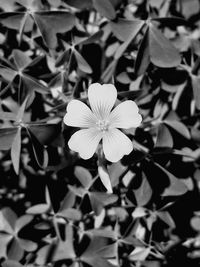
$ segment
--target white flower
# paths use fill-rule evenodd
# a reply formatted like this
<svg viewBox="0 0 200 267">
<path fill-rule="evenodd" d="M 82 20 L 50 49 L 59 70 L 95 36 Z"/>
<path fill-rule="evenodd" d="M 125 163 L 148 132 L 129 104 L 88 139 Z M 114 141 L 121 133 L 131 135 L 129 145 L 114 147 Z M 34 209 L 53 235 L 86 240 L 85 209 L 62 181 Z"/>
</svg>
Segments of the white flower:
<svg viewBox="0 0 200 267">
<path fill-rule="evenodd" d="M 71 100 L 67 107 L 67 112 L 64 118 L 64 123 L 69 126 L 78 127 L 83 128 L 72 135 L 68 143 L 69 148 L 74 151 L 79 153 L 80 157 L 84 159 L 88 159 L 92 157 L 96 150 L 100 141 L 102 140 L 103 149 L 106 159 L 112 162 L 118 162 L 124 155 L 128 155 L 133 149 L 133 145 L 130 139 L 117 128 L 126 129 L 139 126 L 141 124 L 142 118 L 138 112 L 138 108 L 135 102 L 130 100 L 121 103 L 112 110 L 117 98 L 117 91 L 113 84 L 107 84 L 101 85 L 97 83 L 89 85 L 88 93 L 88 97 L 91 109 L 85 104 L 78 100 Z"/>
</svg>

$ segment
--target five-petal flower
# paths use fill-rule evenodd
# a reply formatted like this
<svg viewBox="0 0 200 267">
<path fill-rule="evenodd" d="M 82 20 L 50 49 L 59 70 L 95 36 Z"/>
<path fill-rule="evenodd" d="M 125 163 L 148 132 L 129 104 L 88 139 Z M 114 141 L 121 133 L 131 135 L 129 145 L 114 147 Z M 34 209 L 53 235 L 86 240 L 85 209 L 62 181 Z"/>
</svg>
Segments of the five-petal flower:
<svg viewBox="0 0 200 267">
<path fill-rule="evenodd" d="M 121 103 L 112 110 L 117 98 L 117 91 L 113 84 L 107 84 L 101 85 L 98 83 L 94 83 L 89 86 L 88 95 L 89 102 L 91 109 L 84 103 L 78 100 L 71 100 L 67 107 L 67 112 L 64 118 L 64 123 L 69 126 L 78 127 L 83 128 L 72 135 L 68 143 L 69 148 L 74 151 L 79 153 L 80 157 L 87 159 L 91 158 L 95 152 L 102 139 L 103 149 L 106 159 L 112 162 L 118 162 L 124 155 L 128 155 L 133 149 L 133 145 L 130 139 L 123 133 L 118 128 L 124 129 L 135 128 L 141 124 L 142 118 L 138 112 L 139 110 L 135 102 L 130 100 Z"/>
</svg>

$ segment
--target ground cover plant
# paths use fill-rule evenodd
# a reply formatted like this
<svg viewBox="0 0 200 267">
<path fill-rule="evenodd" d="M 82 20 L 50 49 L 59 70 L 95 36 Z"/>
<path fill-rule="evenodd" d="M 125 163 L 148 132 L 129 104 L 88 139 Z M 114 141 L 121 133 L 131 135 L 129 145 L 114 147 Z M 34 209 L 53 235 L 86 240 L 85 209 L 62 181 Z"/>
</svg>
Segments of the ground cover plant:
<svg viewBox="0 0 200 267">
<path fill-rule="evenodd" d="M 156 267 L 165 266 L 199 266 L 200 262 L 200 6 L 199 0 L 58 0 L 0 0 L 0 262 L 3 267 L 63 267 L 67 266 L 76 267 L 93 266 L 97 267 L 134 266 Z"/>
</svg>

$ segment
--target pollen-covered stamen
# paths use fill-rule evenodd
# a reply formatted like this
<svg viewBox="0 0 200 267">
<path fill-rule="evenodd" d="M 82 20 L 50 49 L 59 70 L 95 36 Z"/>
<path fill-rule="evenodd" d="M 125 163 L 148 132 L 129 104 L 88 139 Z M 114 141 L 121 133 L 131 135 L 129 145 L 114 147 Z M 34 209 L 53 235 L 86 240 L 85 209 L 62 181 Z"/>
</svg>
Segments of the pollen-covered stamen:
<svg viewBox="0 0 200 267">
<path fill-rule="evenodd" d="M 109 125 L 109 121 L 107 120 L 98 120 L 96 123 L 97 127 L 100 131 L 105 132 L 108 130 Z"/>
</svg>

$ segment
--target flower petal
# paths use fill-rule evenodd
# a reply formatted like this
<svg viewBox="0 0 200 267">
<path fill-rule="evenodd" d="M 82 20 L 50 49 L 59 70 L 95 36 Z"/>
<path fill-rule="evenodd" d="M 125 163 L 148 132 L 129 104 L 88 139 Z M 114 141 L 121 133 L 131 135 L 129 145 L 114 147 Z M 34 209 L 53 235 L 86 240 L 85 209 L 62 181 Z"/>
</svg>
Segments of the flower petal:
<svg viewBox="0 0 200 267">
<path fill-rule="evenodd" d="M 116 162 L 120 160 L 124 155 L 128 155 L 133 149 L 133 145 L 130 139 L 124 134 L 119 130 L 114 128 L 115 129 L 111 129 L 103 135 L 103 149 L 106 159 L 112 162 Z"/>
<path fill-rule="evenodd" d="M 108 116 L 115 103 L 117 96 L 117 91 L 114 85 L 110 84 L 106 84 L 102 85 L 98 83 L 94 83 L 89 86 L 88 93 L 89 102 L 92 110 L 94 112 L 98 119 L 106 119 Z"/>
<path fill-rule="evenodd" d="M 114 109 L 111 113 L 109 117 L 109 121 L 111 122 L 111 128 L 122 128 L 126 129 L 134 127 L 136 128 L 137 127 L 141 124 L 142 118 L 142 116 L 137 112 L 139 111 L 138 107 L 134 101 L 128 100 L 122 103 L 121 103 L 116 107 Z"/>
<path fill-rule="evenodd" d="M 82 102 L 78 100 L 74 100 L 70 101 L 67 107 L 67 112 L 65 116 L 64 117 L 64 123 L 69 126 L 78 127 L 94 127 L 96 122 L 95 116 L 94 115 L 87 105 Z"/>
<path fill-rule="evenodd" d="M 68 143 L 69 148 L 74 151 L 79 153 L 80 157 L 84 159 L 88 159 L 92 157 L 95 152 L 100 141 L 102 137 L 102 132 L 99 131 L 93 128 L 89 128 L 91 129 L 83 129 L 78 131 L 72 135 Z"/>
</svg>

